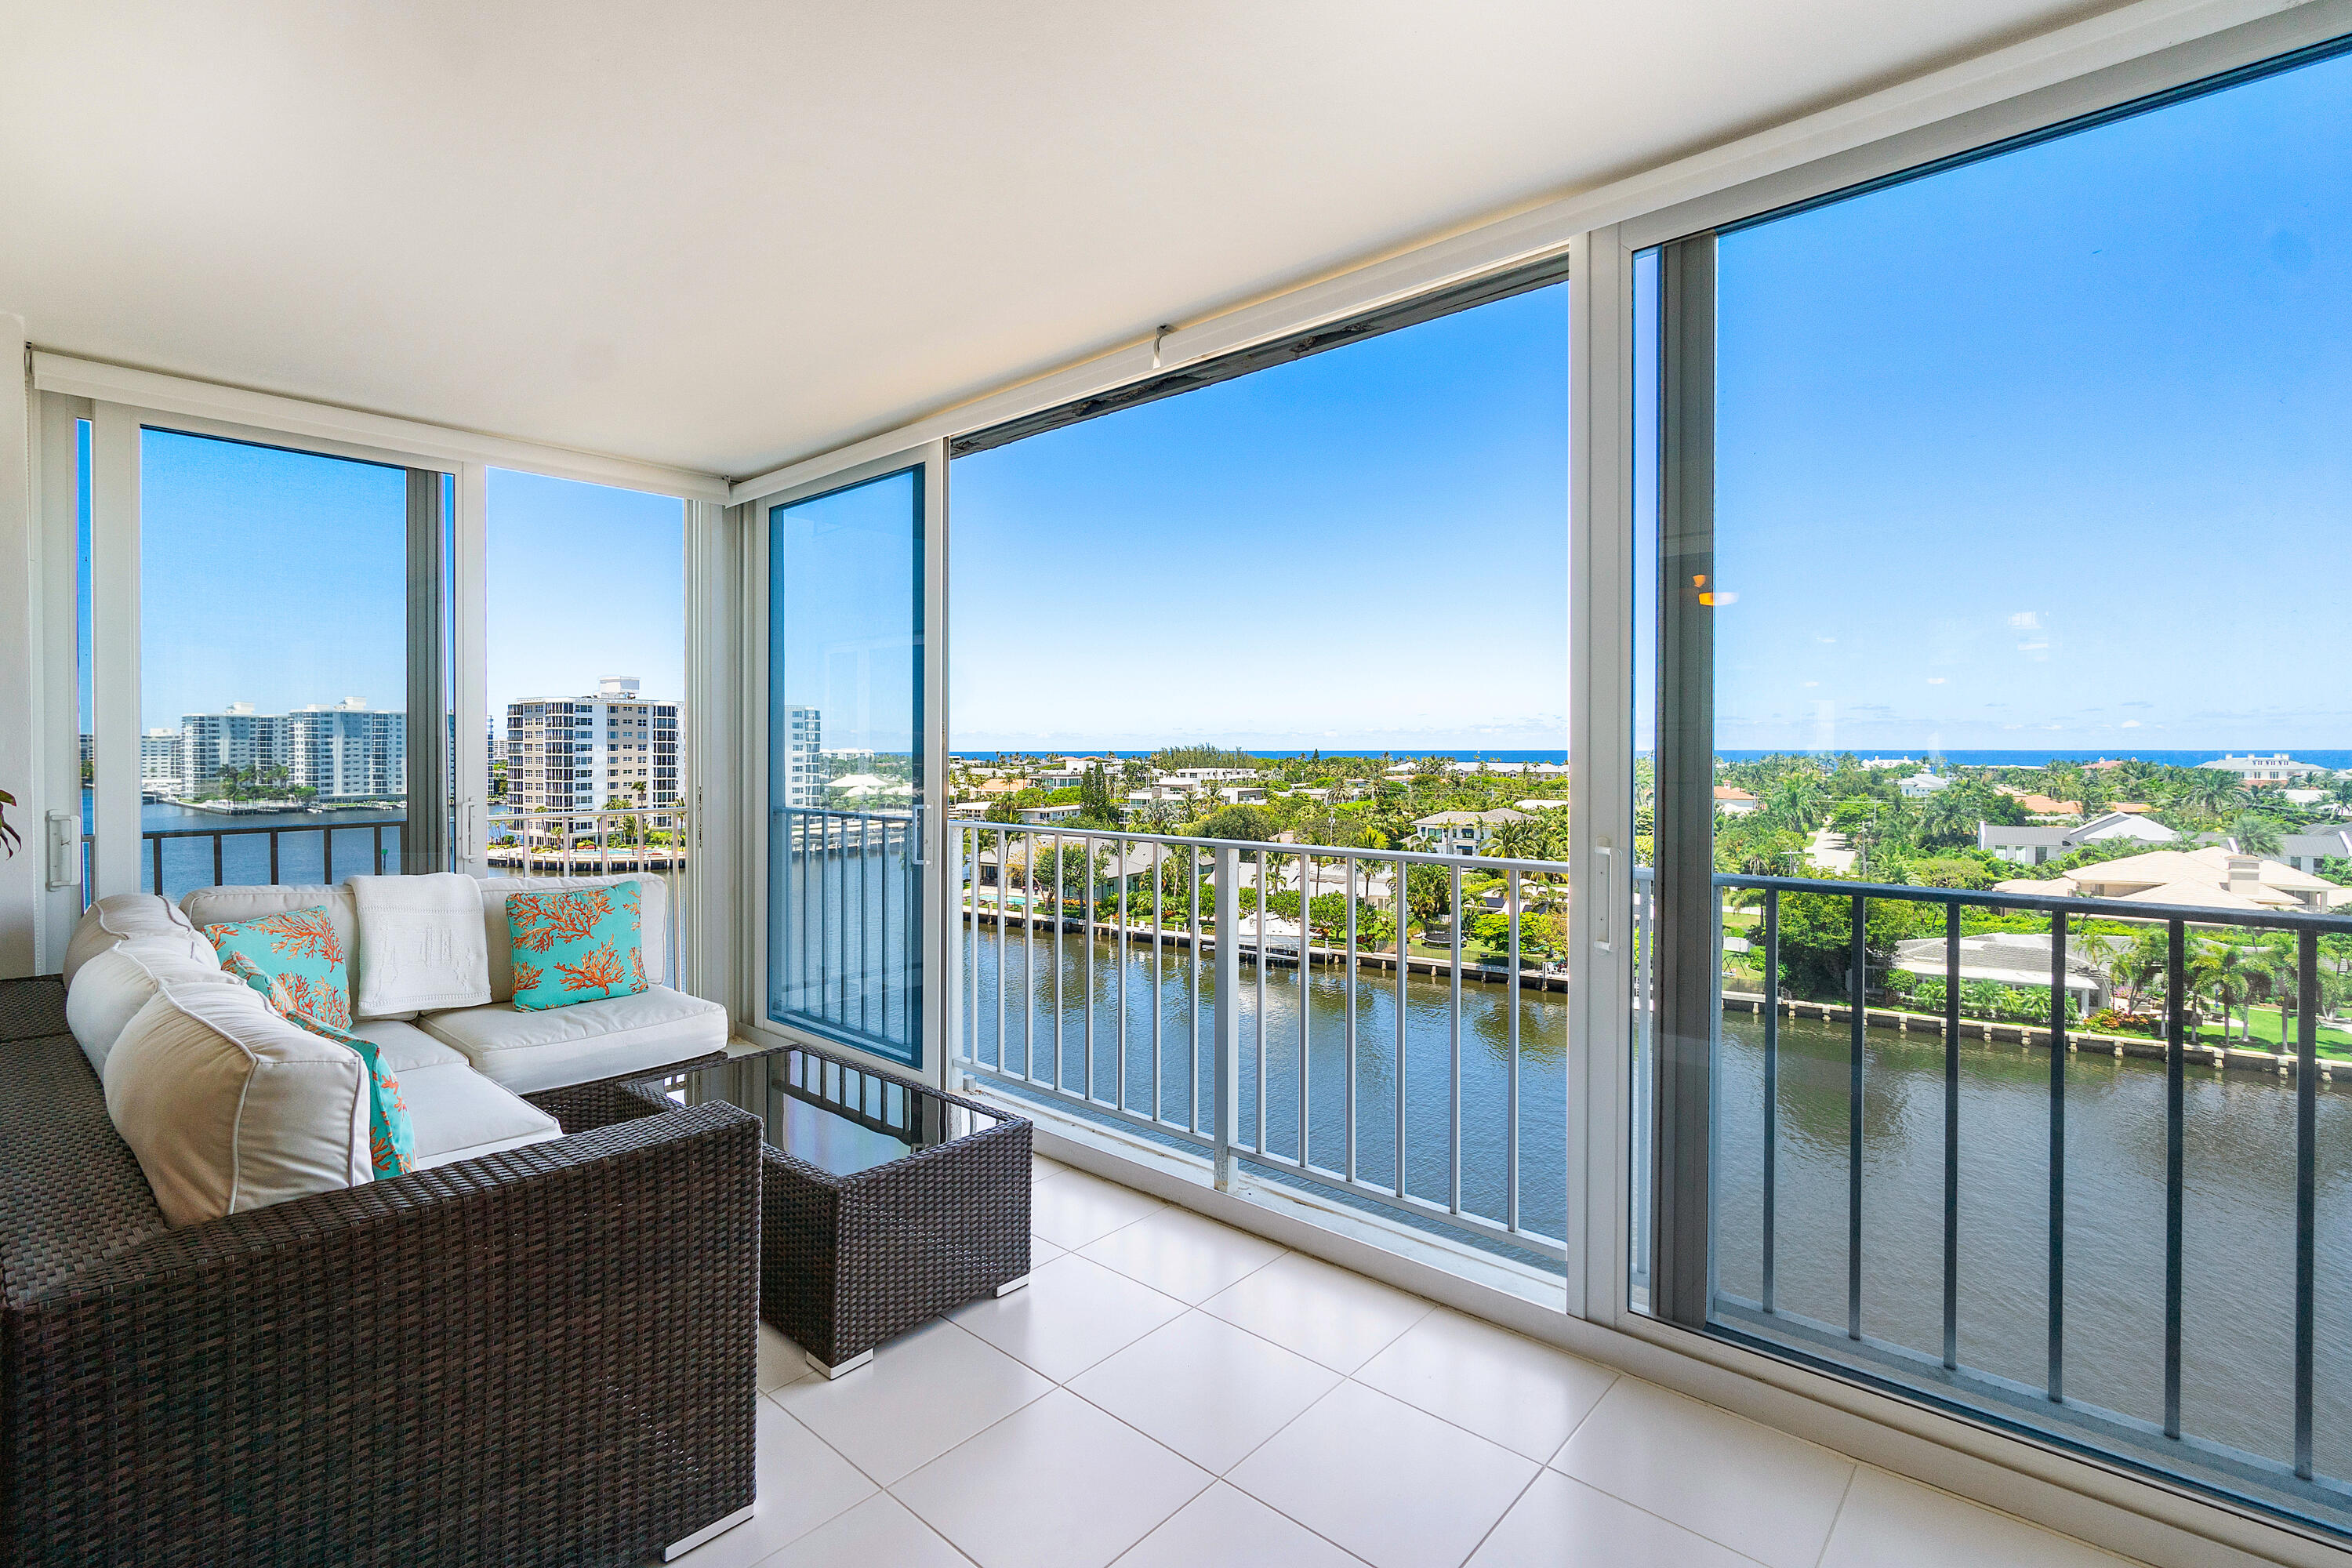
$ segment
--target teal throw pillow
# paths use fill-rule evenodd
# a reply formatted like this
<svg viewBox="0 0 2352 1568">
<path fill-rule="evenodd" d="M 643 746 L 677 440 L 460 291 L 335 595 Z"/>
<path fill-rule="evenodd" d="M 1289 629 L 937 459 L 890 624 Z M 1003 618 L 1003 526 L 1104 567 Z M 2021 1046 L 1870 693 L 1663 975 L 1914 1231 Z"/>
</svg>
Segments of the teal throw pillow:
<svg viewBox="0 0 2352 1568">
<path fill-rule="evenodd" d="M 371 1156 L 373 1173 L 379 1180 L 415 1170 L 413 1125 L 395 1073 L 382 1060 L 375 1044 L 312 1017 L 297 1006 L 284 975 L 271 975 L 245 953 L 232 951 L 223 954 L 222 967 L 258 993 L 274 1012 L 299 1027 L 348 1047 L 362 1058 L 370 1076 Z"/>
<path fill-rule="evenodd" d="M 540 1010 L 639 993 L 648 988 L 642 960 L 641 885 L 633 880 L 608 886 L 516 893 L 507 896 L 515 986 L 513 1005 L 520 1010 Z"/>
<path fill-rule="evenodd" d="M 352 1025 L 348 963 L 328 910 L 324 907 L 286 910 L 236 922 L 206 925 L 200 929 L 224 958 L 232 952 L 244 955 L 268 974 L 283 982 L 293 1008 L 327 1026 L 346 1030 Z"/>
</svg>

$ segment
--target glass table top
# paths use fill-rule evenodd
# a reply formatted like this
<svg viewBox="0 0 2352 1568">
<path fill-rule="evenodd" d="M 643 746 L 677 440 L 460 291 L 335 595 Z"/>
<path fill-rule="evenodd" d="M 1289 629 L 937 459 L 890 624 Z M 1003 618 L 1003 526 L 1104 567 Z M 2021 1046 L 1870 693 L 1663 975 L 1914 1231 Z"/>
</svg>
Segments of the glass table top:
<svg viewBox="0 0 2352 1568">
<path fill-rule="evenodd" d="M 652 1076 L 640 1081 L 683 1105 L 728 1102 L 761 1118 L 763 1140 L 771 1146 L 834 1175 L 855 1175 L 998 1124 L 1001 1119 L 952 1101 L 930 1090 L 795 1047 L 778 1047 L 684 1071 Z"/>
</svg>

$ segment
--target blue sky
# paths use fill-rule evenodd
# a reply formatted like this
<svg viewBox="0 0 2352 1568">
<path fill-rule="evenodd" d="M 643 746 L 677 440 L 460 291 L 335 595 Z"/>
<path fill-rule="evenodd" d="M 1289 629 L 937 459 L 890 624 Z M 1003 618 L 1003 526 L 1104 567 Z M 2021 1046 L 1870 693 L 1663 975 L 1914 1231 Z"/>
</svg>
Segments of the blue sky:
<svg viewBox="0 0 2352 1568">
<path fill-rule="evenodd" d="M 2338 58 L 1726 237 L 1719 249 L 1717 578 L 1738 599 L 1717 617 L 1719 747 L 2164 749 L 2345 746 L 2352 742 L 2352 683 L 2344 676 L 2342 576 L 2352 551 L 2352 58 Z"/>
<path fill-rule="evenodd" d="M 1567 715 L 1567 289 L 1564 284 L 957 460 L 951 471 L 953 605 L 951 742 L 961 750 L 1212 742 L 1269 749 L 1561 748 Z"/>
<path fill-rule="evenodd" d="M 142 724 L 173 728 L 183 714 L 247 700 L 264 713 L 355 696 L 380 709 L 405 707 L 405 475 L 395 468 L 152 431 L 142 442 Z M 683 509 L 677 500 L 496 469 L 488 475 L 488 581 L 489 699 L 494 715 L 518 697 L 592 692 L 604 674 L 637 675 L 647 696 L 683 696 Z"/>
</svg>

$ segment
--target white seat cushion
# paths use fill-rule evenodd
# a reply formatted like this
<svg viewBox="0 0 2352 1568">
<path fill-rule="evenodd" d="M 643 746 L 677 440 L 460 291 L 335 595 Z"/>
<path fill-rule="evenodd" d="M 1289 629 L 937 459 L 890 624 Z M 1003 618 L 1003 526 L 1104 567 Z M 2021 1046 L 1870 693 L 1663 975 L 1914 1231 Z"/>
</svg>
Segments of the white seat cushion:
<svg viewBox="0 0 2352 1568">
<path fill-rule="evenodd" d="M 85 960 L 68 987 L 65 1009 L 69 1028 L 101 1080 L 107 1057 L 128 1024 L 156 994 L 165 981 L 186 985 L 244 984 L 221 968 L 215 956 L 200 960 L 191 955 L 187 943 L 176 933 L 167 936 L 139 936 L 121 941 Z"/>
<path fill-rule="evenodd" d="M 650 979 L 667 974 L 667 919 L 665 881 L 659 875 L 617 874 L 594 877 L 530 877 L 486 879 L 480 886 L 492 1002 L 509 1003 L 514 991 L 511 954 L 511 931 L 506 903 L 508 895 L 518 892 L 611 886 L 628 880 L 640 884 L 641 951 L 644 972 Z"/>
<path fill-rule="evenodd" d="M 478 1073 L 453 1052 L 451 1062 L 396 1070 L 411 1122 L 416 1169 L 425 1169 L 563 1137 L 557 1121 Z"/>
<path fill-rule="evenodd" d="M 406 1075 L 413 1069 L 452 1064 L 468 1065 L 464 1055 L 430 1037 L 412 1023 L 391 1019 L 373 1019 L 358 1021 L 349 1032 L 377 1046 L 380 1060 L 406 1084 Z"/>
<path fill-rule="evenodd" d="M 217 967 L 218 956 L 211 944 L 184 915 L 165 900 L 149 893 L 111 894 L 98 900 L 84 912 L 71 935 L 60 970 L 65 983 L 70 987 L 83 965 L 102 952 L 132 938 L 150 937 L 173 945 L 192 960 Z"/>
<path fill-rule="evenodd" d="M 428 1033 L 463 1053 L 480 1072 L 519 1094 L 645 1071 L 723 1048 L 728 1036 L 728 1015 L 719 1005 L 656 984 L 639 994 L 538 1011 L 520 1011 L 508 1003 L 424 1015 L 418 1024 Z"/>
<path fill-rule="evenodd" d="M 342 953 L 347 981 L 355 973 L 357 931 L 356 912 L 348 888 L 321 885 L 263 885 L 220 886 L 195 889 L 183 899 L 180 908 L 195 926 L 236 923 L 289 910 L 326 907 Z"/>
<path fill-rule="evenodd" d="M 177 1226 L 372 1181 L 369 1074 L 358 1052 L 287 1023 L 247 985 L 184 984 L 167 981 L 124 1028 L 107 1058 L 103 1075 L 109 1115 L 141 1164 L 166 1220 Z"/>
</svg>

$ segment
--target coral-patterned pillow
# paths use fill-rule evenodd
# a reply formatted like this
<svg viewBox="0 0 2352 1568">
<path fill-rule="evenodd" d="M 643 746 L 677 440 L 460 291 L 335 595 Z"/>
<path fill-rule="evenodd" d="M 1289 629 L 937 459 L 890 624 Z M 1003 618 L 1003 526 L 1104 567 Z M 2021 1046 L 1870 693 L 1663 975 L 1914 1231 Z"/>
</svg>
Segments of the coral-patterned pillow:
<svg viewBox="0 0 2352 1568">
<path fill-rule="evenodd" d="M 328 908 L 281 910 L 236 922 L 204 925 L 200 929 L 225 960 L 232 952 L 247 957 L 266 973 L 281 982 L 293 1009 L 341 1031 L 352 1026 L 348 964 Z"/>
<path fill-rule="evenodd" d="M 540 1010 L 639 993 L 647 989 L 642 957 L 641 888 L 635 880 L 607 886 L 520 892 L 506 898 L 515 981 L 513 1005 L 520 1010 Z"/>
<path fill-rule="evenodd" d="M 371 1159 L 373 1176 L 380 1180 L 413 1172 L 415 1165 L 413 1125 L 395 1072 L 383 1061 L 376 1044 L 314 1018 L 295 1004 L 285 976 L 269 974 L 244 953 L 233 951 L 223 954 L 222 968 L 258 993 L 272 1012 L 305 1031 L 342 1044 L 361 1057 L 369 1072 L 371 1101 Z"/>
</svg>

